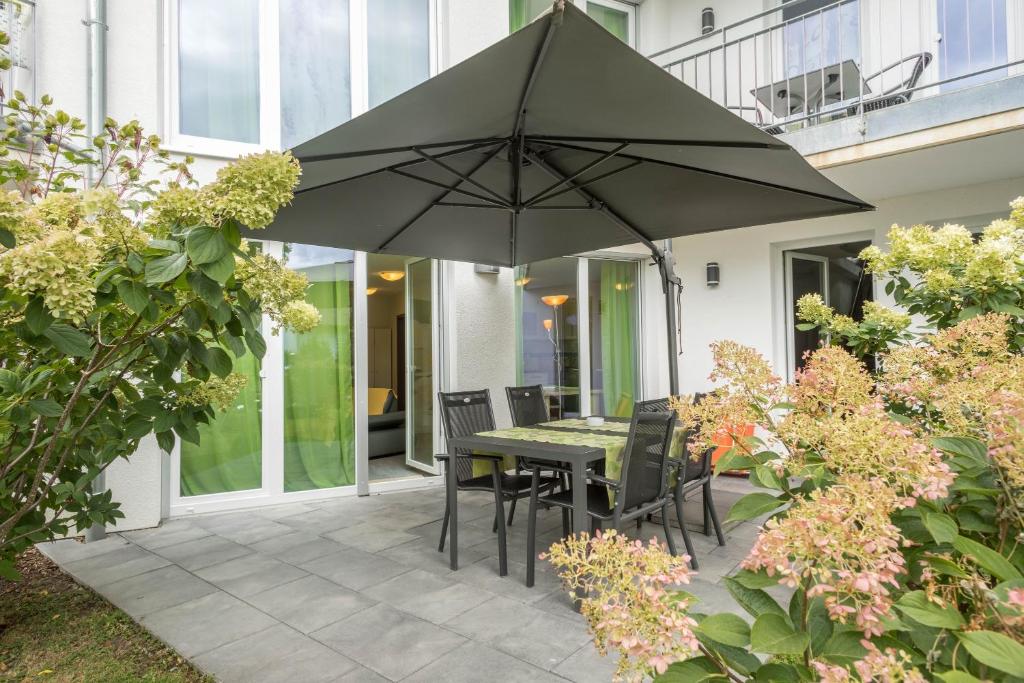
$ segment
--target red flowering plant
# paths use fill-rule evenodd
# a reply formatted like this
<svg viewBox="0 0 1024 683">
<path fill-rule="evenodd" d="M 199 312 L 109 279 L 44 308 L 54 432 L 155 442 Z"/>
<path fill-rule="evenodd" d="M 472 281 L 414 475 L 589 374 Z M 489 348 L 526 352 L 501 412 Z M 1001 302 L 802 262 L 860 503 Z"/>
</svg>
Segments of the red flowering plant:
<svg viewBox="0 0 1024 683">
<path fill-rule="evenodd" d="M 870 321 L 848 325 L 813 302 L 802 306 L 839 346 L 825 346 L 810 354 L 790 385 L 783 382 L 756 351 L 731 341 L 712 344 L 718 390 L 696 405 L 685 396 L 673 401 L 683 423 L 694 427 L 692 453 L 713 445 L 716 433 L 730 425 L 756 424 L 754 437 L 730 432 L 734 445 L 718 462 L 715 471 L 744 470 L 761 490 L 741 498 L 731 509 L 728 522 L 767 518 L 740 571 L 722 581 L 750 619 L 689 611 L 694 601 L 683 593 L 684 613 L 694 620 L 678 630 L 694 648 L 663 653 L 679 658 L 671 664 L 635 658 L 633 670 L 660 680 L 995 681 L 1024 679 L 1024 385 L 1024 363 L 1019 341 L 1023 311 L 1017 308 L 1024 267 L 1024 201 L 1016 201 L 1010 221 L 997 221 L 976 245 L 951 238 L 960 232 L 949 228 L 929 232 L 916 228 L 894 241 L 894 253 L 872 257 L 886 266 L 875 273 L 892 279 L 931 327 L 911 333 L 904 313 L 875 311 Z M 960 268 L 947 265 L 965 305 L 954 316 L 921 289 L 936 286 L 906 273 L 923 264 L 937 267 L 922 254 L 929 251 L 965 260 Z M 607 627 L 608 596 L 597 591 L 584 611 L 600 642 Z M 587 558 L 566 559 L 564 542 L 554 548 L 563 577 L 594 571 Z M 637 563 L 616 566 L 618 585 L 643 582 Z M 793 590 L 788 604 L 780 604 L 766 589 L 779 583 Z M 630 615 L 645 625 L 659 620 L 648 610 L 635 609 Z M 854 353 L 878 355 L 874 374 Z M 996 262 L 998 273 L 987 276 L 978 264 Z M 1007 263 L 1014 263 L 1019 276 L 1010 278 Z M 1002 247 L 982 246 L 989 237 Z"/>
</svg>

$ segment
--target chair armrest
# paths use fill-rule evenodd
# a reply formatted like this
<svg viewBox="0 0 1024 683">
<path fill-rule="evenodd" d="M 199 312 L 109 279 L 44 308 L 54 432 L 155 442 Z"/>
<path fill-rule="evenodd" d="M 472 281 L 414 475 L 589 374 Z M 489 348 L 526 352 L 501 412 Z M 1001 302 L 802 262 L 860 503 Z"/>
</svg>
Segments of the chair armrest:
<svg viewBox="0 0 1024 683">
<path fill-rule="evenodd" d="M 592 474 L 587 477 L 589 481 L 601 484 L 609 487 L 615 489 L 621 488 L 621 484 L 619 481 L 610 479 L 596 474 Z"/>
</svg>

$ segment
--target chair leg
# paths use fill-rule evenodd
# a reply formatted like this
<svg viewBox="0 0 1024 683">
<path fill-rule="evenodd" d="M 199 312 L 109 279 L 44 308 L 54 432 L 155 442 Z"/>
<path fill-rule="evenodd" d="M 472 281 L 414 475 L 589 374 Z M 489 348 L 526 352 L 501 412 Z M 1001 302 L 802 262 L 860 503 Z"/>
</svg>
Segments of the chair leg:
<svg viewBox="0 0 1024 683">
<path fill-rule="evenodd" d="M 513 524 L 513 520 L 517 502 L 518 496 L 511 498 L 510 510 L 509 508 L 507 525 L 510 526 Z"/>
<path fill-rule="evenodd" d="M 661 510 L 662 522 L 663 527 L 670 553 L 674 556 L 678 554 L 673 534 L 672 534 L 669 522 L 669 502 L 666 501 Z"/>
<path fill-rule="evenodd" d="M 563 507 L 561 508 L 562 514 L 562 529 L 563 539 L 569 536 L 571 532 L 572 526 L 571 528 L 570 511 L 568 508 Z"/>
<path fill-rule="evenodd" d="M 703 500 L 705 513 L 710 519 L 714 527 L 718 542 L 721 547 L 726 544 L 725 539 L 714 504 L 710 479 L 704 484 L 703 491 Z M 705 528 L 705 534 L 707 535 L 707 528 Z M 708 523 L 704 522 L 706 527 Z"/>
<path fill-rule="evenodd" d="M 494 490 L 496 509 L 495 520 L 495 524 L 498 534 L 499 566 L 499 576 L 503 576 L 507 575 L 507 560 L 506 537 L 504 513 L 503 496 L 501 486 L 501 474 L 498 464 L 494 462 L 492 473 L 492 479 Z"/>
<path fill-rule="evenodd" d="M 450 515 L 450 509 L 446 501 L 445 509 L 444 513 L 440 538 L 438 548 L 438 552 L 443 552 L 446 540 Z"/>
<path fill-rule="evenodd" d="M 692 569 L 696 570 L 700 567 L 685 523 L 683 511 L 683 497 L 681 487 L 677 487 L 674 497 L 676 510 L 677 518 L 682 535 L 686 551 L 690 558 L 690 565 Z"/>
<path fill-rule="evenodd" d="M 642 529 L 643 519 L 642 515 L 641 517 L 639 517 L 635 520 L 636 524 L 636 529 L 639 533 Z M 649 514 L 648 517 L 650 517 Z"/>
<path fill-rule="evenodd" d="M 535 578 L 536 546 L 536 528 L 538 501 L 539 473 L 538 468 L 533 470 L 528 515 L 527 542 L 527 563 L 526 586 L 531 588 L 534 584 Z"/>
</svg>

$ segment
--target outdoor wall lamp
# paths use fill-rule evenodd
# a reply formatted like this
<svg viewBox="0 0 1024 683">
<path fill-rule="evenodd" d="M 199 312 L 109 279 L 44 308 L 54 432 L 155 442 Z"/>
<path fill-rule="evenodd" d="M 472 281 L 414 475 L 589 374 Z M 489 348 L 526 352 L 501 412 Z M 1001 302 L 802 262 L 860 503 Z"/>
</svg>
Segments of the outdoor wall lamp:
<svg viewBox="0 0 1024 683">
<path fill-rule="evenodd" d="M 720 281 L 720 265 L 716 262 L 708 262 L 706 265 L 706 283 L 708 287 L 715 287 L 719 285 Z"/>
<path fill-rule="evenodd" d="M 703 36 L 715 30 L 715 20 L 714 11 L 712 7 L 707 7 L 701 10 L 701 32 Z"/>
<path fill-rule="evenodd" d="M 404 271 L 378 271 L 378 276 L 385 280 L 389 282 L 395 282 L 401 280 L 405 275 Z"/>
</svg>

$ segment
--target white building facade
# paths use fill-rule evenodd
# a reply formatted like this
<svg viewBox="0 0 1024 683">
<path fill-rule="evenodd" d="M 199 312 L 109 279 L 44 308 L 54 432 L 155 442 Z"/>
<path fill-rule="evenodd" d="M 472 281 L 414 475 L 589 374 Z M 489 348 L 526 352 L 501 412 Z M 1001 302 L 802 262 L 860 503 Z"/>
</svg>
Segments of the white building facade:
<svg viewBox="0 0 1024 683">
<path fill-rule="evenodd" d="M 980 227 L 1024 190 L 1024 0 L 791 0 L 702 0 L 576 0 L 595 20 L 678 77 L 724 106 L 793 145 L 835 182 L 879 208 L 873 213 L 742 229 L 673 240 L 683 287 L 680 322 L 680 380 L 684 392 L 706 389 L 711 341 L 728 337 L 753 346 L 770 358 L 781 375 L 791 374 L 808 343 L 793 327 L 792 302 L 801 292 L 818 291 L 854 315 L 865 299 L 885 299 L 854 257 L 867 243 L 883 244 L 890 224 L 959 222 Z M 166 455 L 148 440 L 133 458 L 112 465 L 106 480 L 127 516 L 118 529 L 150 527 L 169 516 L 439 484 L 433 454 L 444 450 L 433 398 L 439 390 L 490 388 L 499 426 L 509 423 L 503 387 L 519 383 L 544 384 L 553 416 L 628 411 L 633 400 L 667 394 L 663 300 L 657 273 L 639 246 L 492 272 L 466 263 L 425 261 L 269 242 L 262 247 L 310 275 L 312 300 L 325 312 L 323 328 L 306 337 L 270 336 L 263 361 L 239 359 L 251 381 L 235 409 L 209 427 L 200 446 L 185 445 Z M 343 122 L 497 41 L 551 5 L 543 0 L 106 0 L 106 112 L 117 120 L 137 119 L 175 153 L 192 155 L 200 182 L 240 153 L 286 148 Z M 33 95 L 51 94 L 63 109 L 84 115 L 90 100 L 88 1 L 0 2 L 8 27 L 19 30 L 14 85 Z M 707 284 L 708 263 L 719 264 L 719 284 Z"/>
</svg>

